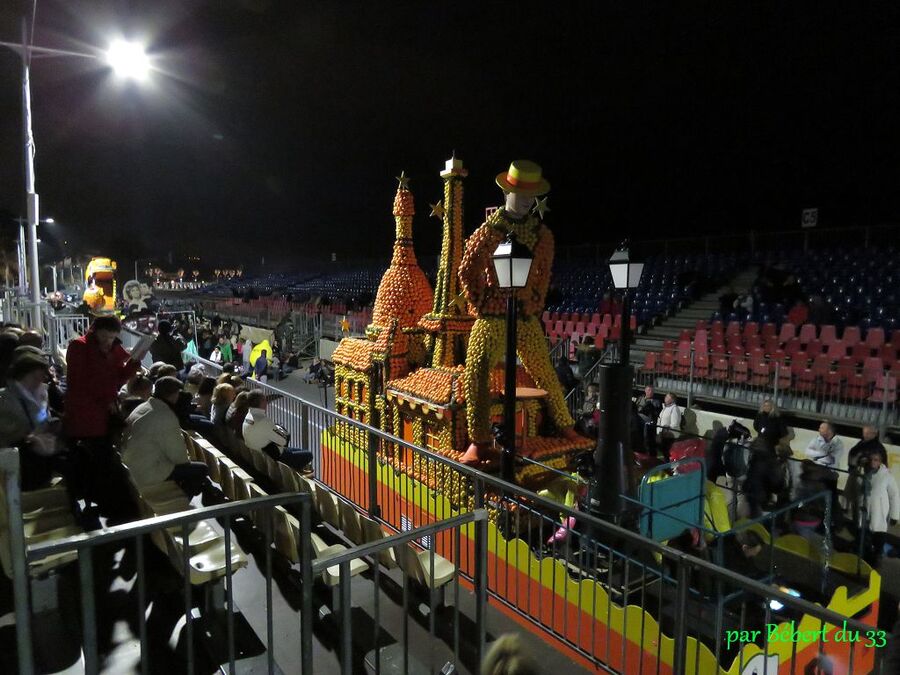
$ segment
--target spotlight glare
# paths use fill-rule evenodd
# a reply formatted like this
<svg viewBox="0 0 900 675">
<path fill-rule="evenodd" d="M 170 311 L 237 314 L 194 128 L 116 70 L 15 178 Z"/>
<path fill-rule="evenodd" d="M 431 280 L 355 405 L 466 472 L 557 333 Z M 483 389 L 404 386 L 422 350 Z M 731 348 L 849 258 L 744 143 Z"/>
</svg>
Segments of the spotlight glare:
<svg viewBox="0 0 900 675">
<path fill-rule="evenodd" d="M 106 55 L 107 62 L 118 76 L 127 79 L 142 81 L 146 79 L 150 70 L 150 63 L 142 44 L 121 40 L 117 40 L 111 43 Z"/>
</svg>

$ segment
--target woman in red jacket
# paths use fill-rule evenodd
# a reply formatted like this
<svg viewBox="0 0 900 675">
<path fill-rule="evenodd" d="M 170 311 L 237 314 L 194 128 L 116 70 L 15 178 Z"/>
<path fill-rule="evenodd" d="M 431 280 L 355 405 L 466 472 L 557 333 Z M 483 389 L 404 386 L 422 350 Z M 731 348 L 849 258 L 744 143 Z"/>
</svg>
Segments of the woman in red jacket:
<svg viewBox="0 0 900 675">
<path fill-rule="evenodd" d="M 120 388 L 140 367 L 139 356 L 129 354 L 118 338 L 122 326 L 115 316 L 103 316 L 95 319 L 85 335 L 70 342 L 66 354 L 66 374 L 67 384 L 65 406 L 64 428 L 75 465 L 72 473 L 76 483 L 72 487 L 77 495 L 85 497 L 87 507 L 93 502 L 114 508 L 113 499 L 126 487 L 116 479 L 121 476 L 121 463 L 114 454 L 112 433 L 119 418 L 117 394 Z"/>
</svg>

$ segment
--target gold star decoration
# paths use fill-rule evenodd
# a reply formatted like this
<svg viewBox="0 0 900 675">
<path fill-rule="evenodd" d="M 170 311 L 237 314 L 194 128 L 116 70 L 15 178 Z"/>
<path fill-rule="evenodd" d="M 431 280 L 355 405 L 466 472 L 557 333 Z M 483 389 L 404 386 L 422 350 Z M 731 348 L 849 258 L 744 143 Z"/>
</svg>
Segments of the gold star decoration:
<svg viewBox="0 0 900 675">
<path fill-rule="evenodd" d="M 444 214 L 444 208 L 441 200 L 434 204 L 428 204 L 431 208 L 430 216 L 442 219 Z"/>
<path fill-rule="evenodd" d="M 399 185 L 399 189 L 403 190 L 408 189 L 408 186 L 410 178 L 406 176 L 405 171 L 401 171 L 401 176 L 395 177 Z"/>
<path fill-rule="evenodd" d="M 450 302 L 450 307 L 456 306 L 460 312 L 465 312 L 465 302 L 464 293 L 460 291 Z"/>
<path fill-rule="evenodd" d="M 547 205 L 548 196 L 541 199 L 535 198 L 535 205 L 532 211 L 537 213 L 542 220 L 546 213 L 550 211 Z"/>
</svg>

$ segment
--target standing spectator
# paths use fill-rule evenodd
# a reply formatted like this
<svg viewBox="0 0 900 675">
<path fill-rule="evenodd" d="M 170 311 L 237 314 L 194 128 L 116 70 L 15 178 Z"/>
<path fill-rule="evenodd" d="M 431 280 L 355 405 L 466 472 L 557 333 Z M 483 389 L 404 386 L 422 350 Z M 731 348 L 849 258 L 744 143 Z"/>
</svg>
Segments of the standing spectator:
<svg viewBox="0 0 900 675">
<path fill-rule="evenodd" d="M 204 463 L 190 461 L 185 444 L 178 418 L 173 408 L 176 404 L 182 389 L 182 383 L 175 377 L 162 377 L 155 384 L 153 397 L 136 408 L 128 418 L 128 428 L 125 433 L 123 460 L 128 467 L 136 485 L 142 487 L 170 480 L 176 482 L 190 497 L 200 493 L 208 475 L 208 469 Z"/>
<path fill-rule="evenodd" d="M 193 400 L 193 405 L 197 414 L 201 415 L 206 418 L 210 418 L 211 414 L 212 400 L 212 396 L 217 383 L 215 379 L 207 376 L 203 378 L 196 395 Z"/>
<path fill-rule="evenodd" d="M 267 355 L 267 350 L 260 350 L 260 355 L 256 360 L 253 366 L 253 373 L 255 377 L 260 383 L 267 383 L 267 375 L 269 363 Z"/>
<path fill-rule="evenodd" d="M 263 451 L 275 460 L 281 461 L 295 469 L 302 470 L 312 462 L 312 455 L 311 451 L 288 447 L 289 437 L 285 431 L 274 423 L 266 414 L 267 400 L 264 392 L 256 390 L 250 392 L 247 400 L 249 409 L 244 420 L 242 429 L 244 442 L 252 450 Z"/>
<path fill-rule="evenodd" d="M 599 414 L 598 410 L 599 402 L 599 385 L 592 383 L 587 386 L 587 392 L 576 425 L 577 430 L 586 436 L 593 437 L 597 437 L 597 423 L 599 420 Z"/>
<path fill-rule="evenodd" d="M 866 559 L 874 568 L 878 566 L 882 552 L 886 533 L 889 527 L 897 524 L 900 519 L 900 491 L 894 478 L 887 467 L 881 461 L 881 457 L 876 451 L 868 456 L 868 473 L 869 479 L 864 502 L 867 514 L 869 539 Z"/>
<path fill-rule="evenodd" d="M 253 344 L 250 339 L 245 339 L 241 350 L 243 365 L 243 372 L 247 374 L 251 373 L 252 365 L 250 361 L 253 347 Z"/>
<path fill-rule="evenodd" d="M 643 395 L 637 399 L 636 406 L 638 417 L 642 425 L 644 442 L 643 444 L 648 451 L 652 451 L 655 446 L 656 432 L 656 424 L 662 409 L 662 403 L 654 397 L 655 393 L 653 386 L 649 385 L 645 387 Z"/>
<path fill-rule="evenodd" d="M 229 407 L 226 416 L 226 424 L 234 433 L 238 438 L 242 438 L 243 428 L 243 423 L 248 412 L 249 408 L 248 398 L 250 391 L 240 391 L 235 398 Z"/>
<path fill-rule="evenodd" d="M 669 450 L 680 433 L 682 418 L 682 412 L 678 406 L 675 395 L 671 393 L 667 393 L 664 399 L 664 403 L 657 422 L 658 441 L 664 457 L 668 459 Z"/>
<path fill-rule="evenodd" d="M 788 435 L 788 431 L 787 426 L 771 398 L 765 398 L 753 422 L 753 428 L 759 435 L 765 439 L 767 445 L 774 449 L 778 446 L 781 440 Z"/>
<path fill-rule="evenodd" d="M 185 342 L 180 336 L 172 334 L 172 323 L 168 320 L 164 319 L 159 321 L 157 328 L 158 334 L 156 339 L 150 349 L 151 354 L 154 362 L 161 361 L 171 365 L 180 371 L 184 365 L 182 353 L 186 348 Z"/>
<path fill-rule="evenodd" d="M 219 335 L 218 348 L 221 355 L 221 363 L 230 363 L 233 361 L 232 344 L 226 339 L 225 335 Z"/>
<path fill-rule="evenodd" d="M 565 394 L 568 394 L 574 387 L 578 385 L 578 381 L 573 372 L 570 364 L 567 358 L 563 355 L 556 366 L 555 371 L 561 385 Z"/>
<path fill-rule="evenodd" d="M 888 466 L 888 459 L 886 450 L 879 438 L 878 430 L 874 426 L 866 425 L 862 429 L 862 440 L 853 446 L 848 453 L 848 467 L 852 469 L 863 456 L 875 452 L 881 457 L 881 464 Z"/>
<path fill-rule="evenodd" d="M 210 354 L 209 359 L 212 363 L 217 364 L 222 364 L 222 355 L 219 346 L 215 346 Z"/>
<path fill-rule="evenodd" d="M 123 348 L 118 337 L 121 330 L 120 320 L 113 316 L 97 317 L 86 334 L 70 342 L 67 351 L 67 384 L 64 426 L 74 461 L 75 494 L 83 495 L 89 505 L 92 501 L 108 511 L 122 506 L 124 483 L 115 479 L 121 473 L 120 464 L 113 448 L 113 434 L 118 432 L 123 422 L 119 416 L 118 403 L 118 390 L 137 371 L 143 354 L 131 354 Z M 90 508 L 86 527 L 97 526 Z"/>
<path fill-rule="evenodd" d="M 836 435 L 832 424 L 828 421 L 824 421 L 820 424 L 817 436 L 812 439 L 805 451 L 805 455 L 817 464 L 830 470 L 827 475 L 823 475 L 822 480 L 831 494 L 832 518 L 835 525 L 843 524 L 843 513 L 838 498 L 838 476 L 833 467 L 839 466 L 843 457 L 844 449 L 841 439 Z"/>
</svg>

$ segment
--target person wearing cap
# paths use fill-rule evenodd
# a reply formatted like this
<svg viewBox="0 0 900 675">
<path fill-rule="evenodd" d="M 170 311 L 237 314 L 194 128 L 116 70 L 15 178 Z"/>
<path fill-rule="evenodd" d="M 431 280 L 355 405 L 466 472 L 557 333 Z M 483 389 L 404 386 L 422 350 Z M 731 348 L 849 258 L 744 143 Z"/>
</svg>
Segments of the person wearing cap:
<svg viewBox="0 0 900 675">
<path fill-rule="evenodd" d="M 508 170 L 499 174 L 496 181 L 505 194 L 505 206 L 494 212 L 467 240 L 459 269 L 459 277 L 464 295 L 476 315 L 468 346 L 465 367 L 466 414 L 470 445 L 461 460 L 464 464 L 477 466 L 497 458 L 491 448 L 489 372 L 502 357 L 505 345 L 507 290 L 501 288 L 492 261 L 492 255 L 501 242 L 512 236 L 531 251 L 534 259 L 525 287 L 514 291 L 519 305 L 517 325 L 517 353 L 538 387 L 547 391 L 546 403 L 551 420 L 564 436 L 573 440 L 581 438 L 573 429 L 574 421 L 568 411 L 563 392 L 546 349 L 540 317 L 549 287 L 554 244 L 552 233 L 532 211 L 536 197 L 549 193 L 550 187 L 539 165 L 527 160 L 512 161 Z"/>
<path fill-rule="evenodd" d="M 39 349 L 31 346 L 20 346 L 13 351 L 8 372 L 7 386 L 0 391 L 0 447 L 16 447 L 20 450 L 21 490 L 32 490 L 48 486 L 54 468 L 52 458 L 57 452 L 56 436 L 51 430 L 51 422 L 48 410 L 48 396 L 46 383 L 50 368 L 48 357 Z"/>
<path fill-rule="evenodd" d="M 136 485 L 141 487 L 174 480 L 190 497 L 200 493 L 208 475 L 208 469 L 204 463 L 191 461 L 188 455 L 178 418 L 174 409 L 182 389 L 182 383 L 176 377 L 166 376 L 156 381 L 152 398 L 136 407 L 127 420 L 128 425 L 123 438 L 123 461 L 127 466 Z"/>
<path fill-rule="evenodd" d="M 185 342 L 180 336 L 172 334 L 172 325 L 170 321 L 164 319 L 159 321 L 157 328 L 158 334 L 156 339 L 150 349 L 151 355 L 154 362 L 161 361 L 171 365 L 180 371 L 184 366 L 184 362 L 182 357 L 182 353 L 186 348 Z"/>
</svg>

